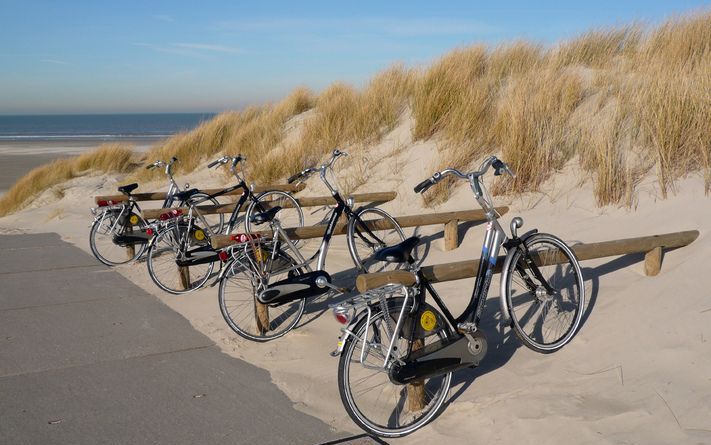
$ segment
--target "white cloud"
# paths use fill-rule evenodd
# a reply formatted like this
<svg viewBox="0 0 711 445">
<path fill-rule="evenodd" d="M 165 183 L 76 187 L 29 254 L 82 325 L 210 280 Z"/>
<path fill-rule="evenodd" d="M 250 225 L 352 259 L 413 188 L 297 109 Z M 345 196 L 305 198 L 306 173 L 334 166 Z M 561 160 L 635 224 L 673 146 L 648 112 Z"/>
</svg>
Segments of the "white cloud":
<svg viewBox="0 0 711 445">
<path fill-rule="evenodd" d="M 165 14 L 159 14 L 157 15 L 153 15 L 153 18 L 156 20 L 167 22 L 174 22 L 175 20 L 172 16 Z"/>
<path fill-rule="evenodd" d="M 56 59 L 41 59 L 42 62 L 59 65 L 69 65 L 69 63 L 65 61 Z"/>
<path fill-rule="evenodd" d="M 176 43 L 171 45 L 178 48 L 183 48 L 192 50 L 217 52 L 234 53 L 240 53 L 244 51 L 239 48 L 235 47 L 231 47 L 220 45 L 209 44 L 195 43 Z"/>
<path fill-rule="evenodd" d="M 501 30 L 497 27 L 477 20 L 452 18 L 414 19 L 369 18 L 357 19 L 326 19 L 279 18 L 275 19 L 251 20 L 228 20 L 215 23 L 216 29 L 234 31 L 295 32 L 307 32 L 331 30 L 340 31 L 376 32 L 386 34 L 409 36 L 451 35 L 482 35 L 494 33 Z"/>
<path fill-rule="evenodd" d="M 133 43 L 134 46 L 144 47 L 159 52 L 171 54 L 199 57 L 205 57 L 209 55 L 214 55 L 214 53 L 241 53 L 244 51 L 239 48 L 220 45 L 199 43 L 174 43 L 163 45 L 159 45 L 147 43 Z"/>
</svg>

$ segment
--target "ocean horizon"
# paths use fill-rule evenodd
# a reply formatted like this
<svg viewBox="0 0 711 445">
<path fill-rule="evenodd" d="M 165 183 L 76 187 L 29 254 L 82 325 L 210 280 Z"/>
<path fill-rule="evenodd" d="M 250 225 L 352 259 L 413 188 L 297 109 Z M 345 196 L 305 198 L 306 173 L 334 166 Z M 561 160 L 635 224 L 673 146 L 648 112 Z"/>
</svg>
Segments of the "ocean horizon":
<svg viewBox="0 0 711 445">
<path fill-rule="evenodd" d="M 103 141 L 114 141 L 144 139 L 148 140 L 165 138 L 182 131 L 189 131 L 201 123 L 214 117 L 217 113 L 128 113 L 124 114 L 69 114 L 25 115 L 0 115 L 0 142 L 36 142 Z"/>
</svg>

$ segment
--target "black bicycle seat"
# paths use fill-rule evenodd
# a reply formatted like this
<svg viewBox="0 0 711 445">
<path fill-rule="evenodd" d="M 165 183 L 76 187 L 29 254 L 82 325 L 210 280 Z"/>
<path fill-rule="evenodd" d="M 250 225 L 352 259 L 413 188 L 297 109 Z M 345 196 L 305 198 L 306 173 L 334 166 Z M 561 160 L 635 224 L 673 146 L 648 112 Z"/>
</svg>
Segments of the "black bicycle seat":
<svg viewBox="0 0 711 445">
<path fill-rule="evenodd" d="M 276 206 L 264 212 L 252 215 L 250 218 L 250 222 L 254 224 L 259 225 L 273 220 L 278 212 L 283 208 L 279 206 Z"/>
<path fill-rule="evenodd" d="M 420 242 L 420 238 L 416 236 L 407 239 L 396 245 L 384 248 L 375 253 L 374 258 L 377 261 L 383 261 L 393 263 L 399 263 L 412 262 L 412 257 L 411 252 Z"/>
<path fill-rule="evenodd" d="M 185 201 L 187 200 L 194 195 L 200 191 L 194 187 L 193 189 L 191 189 L 176 193 L 173 198 L 179 201 Z"/>
<path fill-rule="evenodd" d="M 129 195 L 130 195 L 131 192 L 137 188 L 138 188 L 138 184 L 137 183 L 134 183 L 130 184 L 118 187 L 118 191 L 124 194 Z"/>
</svg>

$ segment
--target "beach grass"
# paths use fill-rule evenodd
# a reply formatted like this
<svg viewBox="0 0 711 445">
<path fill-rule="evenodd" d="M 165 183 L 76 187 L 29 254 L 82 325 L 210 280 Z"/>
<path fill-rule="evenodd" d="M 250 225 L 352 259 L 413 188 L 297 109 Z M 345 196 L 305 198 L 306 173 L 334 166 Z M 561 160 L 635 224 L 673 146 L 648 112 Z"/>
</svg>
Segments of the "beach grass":
<svg viewBox="0 0 711 445">
<path fill-rule="evenodd" d="M 30 204 L 32 200 L 48 189 L 76 177 L 85 175 L 91 172 L 110 173 L 128 173 L 133 167 L 133 151 L 131 145 L 111 143 L 101 145 L 96 149 L 78 156 L 56 160 L 51 163 L 35 168 L 25 175 L 14 184 L 7 193 L 0 197 L 0 216 L 4 216 L 20 210 Z"/>
<path fill-rule="evenodd" d="M 318 94 L 300 87 L 280 102 L 221 114 L 190 131 L 178 134 L 154 146 L 145 156 L 146 162 L 177 156 L 177 172 L 190 172 L 223 154 L 243 154 L 249 158 L 248 176 L 262 185 L 276 182 L 322 160 L 332 149 L 365 150 L 379 142 L 404 116 L 411 116 L 413 141 L 433 139 L 438 151 L 434 168 L 454 167 L 472 170 L 483 157 L 496 153 L 518 173 L 516 179 L 496 181 L 494 193 L 518 193 L 538 190 L 553 175 L 575 161 L 583 171 L 582 181 L 591 181 L 598 205 L 632 205 L 636 184 L 646 175 L 655 175 L 662 198 L 674 191 L 676 180 L 684 175 L 702 173 L 708 193 L 711 187 L 711 10 L 704 9 L 671 18 L 655 27 L 639 23 L 604 29 L 594 29 L 570 40 L 548 47 L 533 42 L 517 41 L 493 47 L 477 45 L 455 49 L 426 67 L 408 68 L 396 64 L 377 74 L 361 90 L 343 83 L 335 83 Z M 1 215 L 18 209 L 49 185 L 69 178 L 79 170 L 121 171 L 123 167 L 110 165 L 97 154 L 70 165 L 66 161 L 42 167 L 19 181 L 26 185 L 3 198 Z M 424 198 L 432 204 L 448 200 L 453 183 L 433 188 Z M 159 173 L 138 169 L 130 173 L 134 180 L 156 179 Z"/>
</svg>

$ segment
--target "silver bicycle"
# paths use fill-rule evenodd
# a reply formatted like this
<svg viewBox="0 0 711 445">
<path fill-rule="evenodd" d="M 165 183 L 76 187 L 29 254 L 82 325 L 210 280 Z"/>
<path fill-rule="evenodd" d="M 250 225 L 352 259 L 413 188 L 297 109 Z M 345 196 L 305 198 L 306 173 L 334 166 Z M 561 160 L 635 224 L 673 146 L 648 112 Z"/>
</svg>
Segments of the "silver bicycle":
<svg viewBox="0 0 711 445">
<path fill-rule="evenodd" d="M 344 214 L 348 221 L 346 230 L 349 252 L 356 267 L 363 272 L 393 269 L 392 265 L 386 262 L 373 260 L 375 254 L 390 245 L 396 244 L 404 240 L 404 234 L 396 220 L 382 209 L 369 207 L 354 210 L 352 199 L 343 200 L 337 188 L 327 180 L 327 174 L 332 172 L 334 162 L 347 153 L 335 150 L 329 160 L 318 168 L 309 168 L 290 178 L 289 182 L 304 180 L 317 173 L 328 188 L 336 203 L 328 218 L 319 250 L 310 259 L 305 259 L 282 225 L 281 219 L 277 217 L 280 208 L 276 206 L 265 212 L 250 216 L 253 225 L 269 224 L 271 233 L 268 238 L 246 234 L 243 243 L 231 248 L 228 261 L 220 278 L 219 301 L 221 312 L 229 327 L 242 337 L 256 341 L 267 341 L 283 336 L 297 324 L 303 313 L 306 299 L 324 294 L 330 291 L 337 293 L 344 291 L 332 285 L 330 276 L 325 270 L 326 258 L 331 239 L 338 228 L 338 221 Z"/>
<path fill-rule="evenodd" d="M 493 166 L 496 176 L 505 173 L 513 174 L 506 164 L 494 157 L 489 157 L 477 171 L 465 173 L 449 168 L 435 174 L 417 186 L 414 192 L 422 192 L 448 176 L 468 181 L 477 201 L 485 212 L 488 222 L 472 296 L 463 312 L 455 318 L 411 256 L 420 239 L 414 237 L 378 253 L 378 258 L 407 266 L 407 270 L 392 272 L 387 276 L 388 285 L 375 288 L 332 307 L 337 320 L 345 325 L 334 356 L 339 356 L 338 383 L 342 402 L 353 421 L 370 433 L 386 437 L 397 437 L 412 433 L 434 418 L 442 408 L 450 387 L 453 371 L 478 365 L 487 353 L 486 335 L 479 328 L 482 311 L 495 269 L 500 262 L 499 251 L 503 246 L 507 253 L 501 268 L 501 314 L 524 345 L 538 352 L 549 353 L 560 349 L 572 339 L 580 325 L 585 299 L 585 291 L 580 265 L 573 251 L 560 238 L 532 230 L 520 236 L 516 233 L 524 221 L 518 216 L 511 221 L 511 238 L 507 237 L 481 178 Z M 436 307 L 425 301 L 429 293 Z"/>
<path fill-rule="evenodd" d="M 203 287 L 209 280 L 219 259 L 218 252 L 211 247 L 211 238 L 218 234 L 221 227 L 224 234 L 229 234 L 240 225 L 241 215 L 245 214 L 245 226 L 248 233 L 252 229 L 249 216 L 265 210 L 270 206 L 280 205 L 279 217 L 296 227 L 303 226 L 303 212 L 297 200 L 288 192 L 273 190 L 255 194 L 245 180 L 243 166 L 246 161 L 245 157 L 239 155 L 235 157 L 224 156 L 210 163 L 209 168 L 225 165 L 229 165 L 230 170 L 237 180 L 238 184 L 208 195 L 194 189 L 176 193 L 175 197 L 188 203 L 187 213 L 179 209 L 169 210 L 159 216 L 164 224 L 150 241 L 147 254 L 147 266 L 150 277 L 159 288 L 173 294 L 183 294 Z M 226 224 L 214 227 L 205 215 L 200 211 L 199 205 L 209 202 L 215 204 L 217 198 L 238 189 L 243 192 L 234 207 Z M 237 171 L 238 166 L 242 167 L 242 172 Z M 222 217 L 223 213 L 217 213 Z"/>
<path fill-rule="evenodd" d="M 91 209 L 94 219 L 90 225 L 89 241 L 91 250 L 95 257 L 102 263 L 109 266 L 114 266 L 127 263 L 138 259 L 146 252 L 147 246 L 152 234 L 156 232 L 161 224 L 161 220 L 147 221 L 142 217 L 140 206 L 132 194 L 139 184 L 134 183 L 119 187 L 118 191 L 126 196 L 125 200 L 116 202 L 107 200 L 99 201 L 97 207 Z M 166 197 L 160 208 L 168 208 L 177 202 L 182 206 L 194 201 L 208 201 L 215 205 L 219 203 L 204 193 L 198 191 L 184 201 L 175 196 L 181 191 L 172 174 L 172 167 L 178 158 L 174 157 L 168 162 L 158 160 L 150 164 L 145 168 L 150 169 L 165 167 L 165 173 L 169 181 Z M 223 215 L 217 215 L 210 218 L 211 225 L 219 230 L 223 224 Z M 190 186 L 186 184 L 186 189 Z"/>
</svg>

